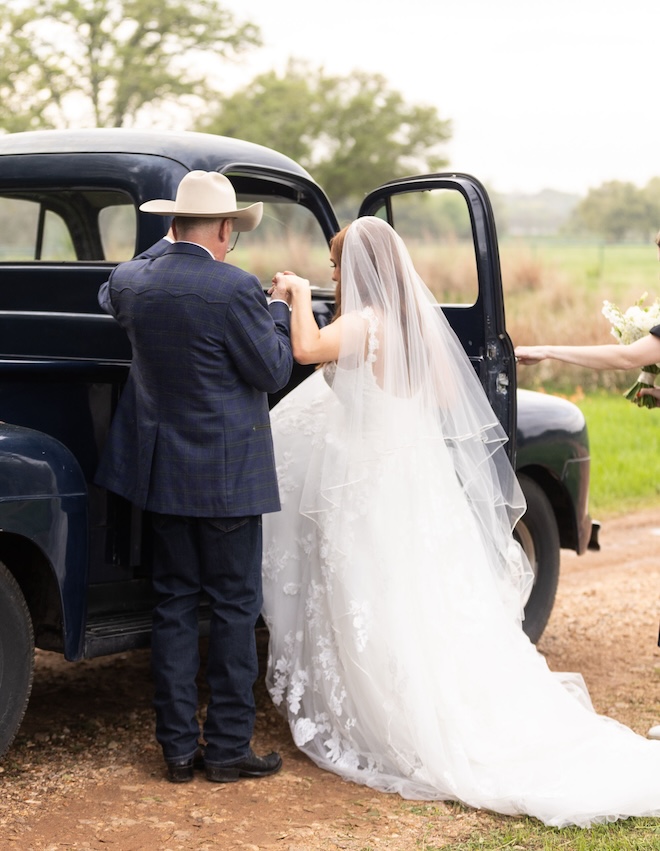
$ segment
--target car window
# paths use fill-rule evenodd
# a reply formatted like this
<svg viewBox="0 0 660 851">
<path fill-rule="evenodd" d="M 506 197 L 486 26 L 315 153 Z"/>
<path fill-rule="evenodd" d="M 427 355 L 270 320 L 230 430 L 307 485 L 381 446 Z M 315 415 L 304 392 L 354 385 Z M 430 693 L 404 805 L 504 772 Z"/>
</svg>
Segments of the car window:
<svg viewBox="0 0 660 851">
<path fill-rule="evenodd" d="M 441 188 L 422 191 L 409 191 L 389 197 L 393 225 L 408 247 L 417 271 L 441 304 L 473 305 L 478 297 L 478 274 L 471 220 L 467 203 L 464 197 L 458 190 Z M 374 213 L 386 218 L 384 207 Z"/>
<path fill-rule="evenodd" d="M 262 221 L 255 230 L 241 235 L 234 251 L 227 255 L 227 261 L 249 270 L 259 278 L 265 286 L 269 285 L 275 271 L 291 270 L 309 279 L 312 284 L 322 288 L 332 288 L 328 243 L 317 218 L 310 209 L 284 198 L 270 196 L 263 199 L 264 209 Z M 253 196 L 243 197 L 238 194 L 239 207 L 262 199 Z"/>
<path fill-rule="evenodd" d="M 114 262 L 119 262 L 130 259 L 135 255 L 137 219 L 136 212 L 134 205 L 128 201 L 123 203 L 109 204 L 99 211 L 99 229 L 105 259 Z"/>
<path fill-rule="evenodd" d="M 75 253 L 70 235 L 62 218 L 49 210 L 42 210 L 41 205 L 34 201 L 11 197 L 0 197 L 0 261 L 28 261 L 38 259 L 60 260 L 66 261 L 75 259 Z"/>
<path fill-rule="evenodd" d="M 130 259 L 135 255 L 137 220 L 136 209 L 130 197 L 121 192 L 109 190 L 36 189 L 0 195 L 0 262 L 48 261 L 53 262 L 97 261 L 118 262 Z M 242 234 L 235 250 L 227 256 L 227 261 L 250 270 L 267 286 L 274 272 L 283 269 L 293 269 L 321 288 L 332 288 L 327 240 L 316 216 L 310 209 L 287 198 L 274 195 L 241 197 L 239 192 L 237 199 L 240 207 L 263 199 L 264 213 L 262 221 L 255 231 Z"/>
<path fill-rule="evenodd" d="M 102 261 L 118 261 L 130 259 L 135 254 L 136 234 L 136 217 L 135 208 L 129 196 L 114 190 L 36 188 L 0 194 L 0 262 L 46 261 L 51 262 Z"/>
</svg>

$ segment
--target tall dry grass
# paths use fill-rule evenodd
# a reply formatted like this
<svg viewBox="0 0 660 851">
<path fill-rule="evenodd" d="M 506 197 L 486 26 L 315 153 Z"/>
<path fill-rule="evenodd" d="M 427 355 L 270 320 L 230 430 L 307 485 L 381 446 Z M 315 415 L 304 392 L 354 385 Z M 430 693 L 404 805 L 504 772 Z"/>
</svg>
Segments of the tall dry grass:
<svg viewBox="0 0 660 851">
<path fill-rule="evenodd" d="M 555 246 L 551 251 L 537 252 L 529 245 L 505 244 L 501 248 L 501 261 L 506 310 L 507 327 L 514 344 L 595 345 L 614 342 L 609 322 L 602 314 L 603 300 L 616 302 L 623 309 L 637 301 L 645 292 L 649 292 L 649 302 L 658 294 L 658 272 L 652 247 L 636 246 L 622 252 L 620 248 L 598 246 L 598 260 L 594 262 L 594 250 L 585 250 L 581 258 L 580 246 Z M 518 374 L 519 386 L 533 389 L 546 388 L 569 393 L 602 389 L 621 392 L 634 381 L 639 371 L 594 371 L 552 361 L 545 361 L 534 367 L 520 367 Z M 612 262 L 608 266 L 607 249 L 612 250 Z"/>
<path fill-rule="evenodd" d="M 514 344 L 542 344 L 594 345 L 614 342 L 609 323 L 602 314 L 603 300 L 611 300 L 624 308 L 635 302 L 647 290 L 653 298 L 657 292 L 658 271 L 652 247 L 638 246 L 633 248 L 547 244 L 540 249 L 532 243 L 516 241 L 500 244 L 500 253 L 507 328 Z M 469 243 L 431 247 L 410 246 L 417 270 L 441 303 L 472 303 L 478 292 L 473 248 Z M 518 376 L 520 386 L 532 389 L 542 388 L 572 395 L 599 389 L 622 391 L 636 379 L 636 372 L 597 372 L 551 361 L 546 361 L 534 367 L 521 367 Z"/>
<path fill-rule="evenodd" d="M 648 292 L 650 301 L 660 295 L 659 274 L 655 245 L 610 245 L 502 240 L 500 250 L 507 327 L 514 344 L 537 344 L 546 343 L 580 345 L 613 343 L 609 323 L 602 314 L 603 300 L 613 301 L 624 309 Z M 428 242 L 407 240 L 416 268 L 440 303 L 473 303 L 478 293 L 474 253 L 471 243 L 457 241 L 438 246 Z M 230 257 L 231 261 L 251 270 L 267 285 L 276 270 L 293 269 L 319 287 L 333 288 L 327 248 L 298 237 L 288 240 L 267 240 L 260 244 L 245 240 Z M 637 372 L 597 372 L 551 361 L 546 361 L 534 367 L 521 367 L 518 372 L 519 386 L 533 389 L 545 389 L 570 395 L 597 390 L 622 391 L 635 380 Z"/>
<path fill-rule="evenodd" d="M 310 280 L 312 284 L 324 288 L 333 288 L 328 250 L 323 251 L 313 250 L 303 242 L 299 241 L 266 243 L 244 251 L 244 255 L 239 254 L 240 241 L 234 256 L 229 257 L 231 262 L 249 270 L 265 283 L 271 280 L 274 273 L 278 271 L 291 270 Z"/>
</svg>

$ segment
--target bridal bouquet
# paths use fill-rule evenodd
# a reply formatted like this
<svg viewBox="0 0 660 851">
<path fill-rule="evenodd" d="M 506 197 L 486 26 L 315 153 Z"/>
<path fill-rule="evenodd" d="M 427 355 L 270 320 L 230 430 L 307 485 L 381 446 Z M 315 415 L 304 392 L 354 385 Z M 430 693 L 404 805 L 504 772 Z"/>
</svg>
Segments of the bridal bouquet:
<svg viewBox="0 0 660 851">
<path fill-rule="evenodd" d="M 612 326 L 612 335 L 622 344 L 629 344 L 649 333 L 651 328 L 660 324 L 660 302 L 657 298 L 654 303 L 647 307 L 641 306 L 647 297 L 646 292 L 636 303 L 623 312 L 615 305 L 608 301 L 604 301 L 602 311 L 603 315 L 609 320 Z M 644 367 L 637 380 L 629 390 L 624 394 L 627 399 L 641 407 L 655 408 L 656 400 L 650 396 L 637 397 L 640 389 L 654 386 L 656 377 L 660 372 L 660 365 L 652 364 Z"/>
</svg>

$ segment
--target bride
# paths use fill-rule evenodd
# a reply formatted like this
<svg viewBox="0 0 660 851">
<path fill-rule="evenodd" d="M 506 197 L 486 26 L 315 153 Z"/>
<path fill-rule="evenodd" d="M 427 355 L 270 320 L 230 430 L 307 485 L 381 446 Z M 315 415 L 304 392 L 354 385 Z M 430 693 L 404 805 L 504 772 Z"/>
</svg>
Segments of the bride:
<svg viewBox="0 0 660 851">
<path fill-rule="evenodd" d="M 581 676 L 554 674 L 520 627 L 533 573 L 511 531 L 526 507 L 504 448 L 506 439 L 466 354 L 414 268 L 403 242 L 387 223 L 364 216 L 336 235 L 331 245 L 339 316 L 320 331 L 313 317 L 309 283 L 289 272 L 275 275 L 273 294 L 291 300 L 293 356 L 300 362 L 325 364 L 273 408 L 272 419 L 282 512 L 264 516 L 264 616 L 270 632 L 267 684 L 273 700 L 288 720 L 295 744 L 317 764 L 344 778 L 411 799 L 452 800 L 506 814 L 530 814 L 550 825 L 588 825 L 634 815 L 660 815 L 660 743 L 646 740 L 614 720 L 595 714 Z"/>
</svg>

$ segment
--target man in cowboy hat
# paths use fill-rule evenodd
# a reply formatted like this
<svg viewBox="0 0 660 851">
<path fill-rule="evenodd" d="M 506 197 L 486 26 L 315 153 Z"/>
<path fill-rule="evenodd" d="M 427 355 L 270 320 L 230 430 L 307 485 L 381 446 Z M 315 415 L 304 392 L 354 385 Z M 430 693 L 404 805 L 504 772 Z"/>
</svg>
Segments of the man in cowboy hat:
<svg viewBox="0 0 660 851">
<path fill-rule="evenodd" d="M 154 256 L 119 264 L 99 293 L 100 305 L 117 319 L 131 340 L 133 356 L 128 379 L 117 408 L 95 481 L 149 513 L 153 531 L 153 584 L 156 595 L 152 639 L 152 666 L 155 689 L 156 730 L 171 782 L 185 782 L 193 778 L 193 765 L 199 765 L 196 678 L 199 666 L 198 604 L 203 591 L 209 599 L 211 618 L 206 675 L 210 696 L 204 730 L 204 766 L 208 780 L 222 782 L 274 774 L 282 765 L 278 753 L 256 756 L 250 744 L 256 714 L 252 688 L 258 673 L 254 629 L 261 607 L 261 513 L 280 510 L 266 395 L 286 386 L 293 364 L 289 334 L 290 316 L 285 294 L 276 292 L 269 306 L 258 278 L 224 262 L 232 233 L 254 230 L 262 218 L 262 203 L 238 209 L 233 184 L 219 172 L 192 171 L 182 179 L 174 200 L 152 200 L 141 205 L 141 211 L 172 217 L 173 244 L 163 243 Z"/>
</svg>

